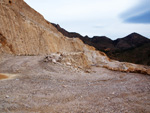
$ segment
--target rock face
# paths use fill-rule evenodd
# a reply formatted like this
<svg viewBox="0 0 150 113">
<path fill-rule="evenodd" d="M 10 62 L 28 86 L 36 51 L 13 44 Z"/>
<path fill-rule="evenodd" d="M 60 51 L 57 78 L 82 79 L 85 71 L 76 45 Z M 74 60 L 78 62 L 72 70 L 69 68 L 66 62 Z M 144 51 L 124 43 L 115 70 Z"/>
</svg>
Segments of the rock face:
<svg viewBox="0 0 150 113">
<path fill-rule="evenodd" d="M 62 53 L 65 52 L 87 52 L 92 51 L 96 52 L 94 48 L 84 44 L 80 39 L 71 39 L 67 37 L 66 37 L 62 34 L 50 23 L 43 18 L 44 17 L 31 8 L 22 0 L 14 0 L 10 2 L 7 0 L 1 0 L 0 7 L 0 17 L 1 15 L 0 22 L 1 26 L 0 27 L 0 53 L 9 53 L 17 55 L 45 55 L 58 52 Z M 99 54 L 99 55 L 107 58 L 107 56 L 103 54 Z"/>
<path fill-rule="evenodd" d="M 44 62 L 51 62 L 55 64 L 58 63 L 60 63 L 64 65 L 71 66 L 71 67 L 83 69 L 84 68 L 90 68 L 88 64 L 89 64 L 87 57 L 83 52 L 72 52 L 68 53 L 53 53 L 45 57 Z"/>
<path fill-rule="evenodd" d="M 13 52 L 12 47 L 11 45 L 8 45 L 8 43 L 5 37 L 1 34 L 0 35 L 0 51 L 3 52 L 10 52 L 8 53 Z"/>
<path fill-rule="evenodd" d="M 14 0 L 10 2 L 8 1 L 10 0 L 1 0 L 0 9 L 0 22 L 1 24 L 0 29 L 1 45 L 1 50 L 0 52 L 3 52 L 5 48 L 5 52 L 10 53 L 12 53 L 18 55 L 31 55 L 48 54 L 54 52 L 67 52 L 78 51 L 82 51 L 85 45 L 78 39 L 70 39 L 64 36 L 55 29 L 57 28 L 54 27 L 48 22 L 43 18 L 44 17 L 31 8 L 22 0 Z"/>
<path fill-rule="evenodd" d="M 92 65 L 95 65 L 105 67 L 114 70 L 120 70 L 120 66 L 121 68 L 123 64 L 119 62 L 110 60 L 103 52 L 97 51 L 96 52 L 95 48 L 84 44 L 80 39 L 76 38 L 69 38 L 65 36 L 61 33 L 50 23 L 44 19 L 42 15 L 41 15 L 30 7 L 22 0 L 1 0 L 0 3 L 0 53 L 2 54 L 4 53 L 16 55 L 50 55 L 54 53 L 59 53 L 63 55 L 64 56 L 62 62 L 62 63 L 66 63 L 68 65 L 80 66 L 84 68 L 86 68 Z M 130 69 L 126 70 L 130 66 L 126 64 L 126 68 L 123 68 L 121 71 L 125 71 L 136 72 L 136 70 L 139 70 L 138 66 L 135 66 L 131 71 Z M 140 68 L 140 72 L 148 74 L 148 69 L 144 67 L 141 66 Z M 58 54 L 52 55 L 52 62 L 56 63 L 58 55 L 56 55 Z M 97 40 L 97 36 L 93 39 Z"/>
</svg>

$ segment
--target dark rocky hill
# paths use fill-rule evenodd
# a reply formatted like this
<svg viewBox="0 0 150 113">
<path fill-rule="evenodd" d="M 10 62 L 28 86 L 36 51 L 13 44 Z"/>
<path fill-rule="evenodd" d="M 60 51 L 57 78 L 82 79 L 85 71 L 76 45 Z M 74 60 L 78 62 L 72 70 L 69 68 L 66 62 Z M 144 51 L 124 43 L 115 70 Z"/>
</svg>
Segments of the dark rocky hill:
<svg viewBox="0 0 150 113">
<path fill-rule="evenodd" d="M 123 38 L 122 38 L 115 40 L 114 41 L 114 45 L 117 49 L 122 50 L 124 50 L 137 47 L 149 42 L 150 42 L 150 40 L 147 38 L 137 33 L 133 33 L 129 35 Z"/>
<path fill-rule="evenodd" d="M 105 36 L 96 36 L 92 37 L 92 38 L 87 36 L 83 36 L 78 33 L 73 32 L 69 32 L 62 28 L 57 24 L 57 25 L 53 23 L 52 25 L 56 27 L 58 30 L 59 31 L 64 35 L 71 38 L 80 38 L 84 43 L 94 47 L 98 50 L 105 52 L 110 58 L 121 61 L 134 63 L 139 64 L 150 65 L 150 54 L 149 56 L 150 50 L 150 39 L 147 38 L 137 33 L 132 33 L 125 37 L 116 39 L 117 40 L 112 40 L 109 38 Z"/>
</svg>

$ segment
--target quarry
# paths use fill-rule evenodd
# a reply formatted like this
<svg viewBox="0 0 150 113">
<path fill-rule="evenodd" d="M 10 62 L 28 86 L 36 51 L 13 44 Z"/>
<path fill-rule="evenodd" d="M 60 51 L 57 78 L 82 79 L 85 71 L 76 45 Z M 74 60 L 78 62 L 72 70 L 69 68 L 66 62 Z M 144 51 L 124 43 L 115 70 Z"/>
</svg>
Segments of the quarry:
<svg viewBox="0 0 150 113">
<path fill-rule="evenodd" d="M 1 0 L 0 3 L 0 112 L 3 113 L 51 113 L 100 113 L 98 112 L 107 113 L 150 113 L 150 67 L 145 65 L 141 65 L 113 60 L 108 57 L 105 53 L 97 50 L 93 47 L 85 44 L 78 38 L 69 38 L 65 36 L 60 32 L 40 14 L 29 6 L 22 0 Z"/>
</svg>

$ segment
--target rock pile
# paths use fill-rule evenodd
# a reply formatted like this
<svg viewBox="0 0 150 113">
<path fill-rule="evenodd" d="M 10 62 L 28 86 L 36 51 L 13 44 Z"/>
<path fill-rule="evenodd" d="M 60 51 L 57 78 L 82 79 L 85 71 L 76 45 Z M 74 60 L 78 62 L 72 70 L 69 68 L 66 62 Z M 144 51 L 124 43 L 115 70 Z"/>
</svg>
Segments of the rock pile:
<svg viewBox="0 0 150 113">
<path fill-rule="evenodd" d="M 114 71 L 130 72 L 146 74 L 150 74 L 150 70 L 148 66 L 138 65 L 130 63 L 115 61 L 116 60 L 111 60 L 104 55 L 106 54 L 100 55 L 96 54 L 96 52 L 89 52 L 85 54 L 84 52 L 74 52 L 70 53 L 53 53 L 49 55 L 44 58 L 44 62 L 51 62 L 55 64 L 58 63 L 64 64 L 63 65 L 72 67 L 76 69 L 81 69 L 89 72 L 90 67 L 93 66 L 103 67 Z M 95 59 L 94 60 L 94 61 L 91 60 Z"/>
<path fill-rule="evenodd" d="M 88 59 L 83 52 L 73 52 L 71 53 L 53 53 L 49 55 L 48 55 L 44 58 L 44 62 L 51 62 L 57 64 L 55 63 L 60 63 L 67 66 L 71 66 L 71 67 L 83 69 L 84 68 L 89 68 L 91 64 Z"/>
<path fill-rule="evenodd" d="M 50 62 L 54 63 L 61 62 L 62 58 L 62 54 L 57 53 L 53 53 L 49 55 L 44 58 L 44 62 Z"/>
<path fill-rule="evenodd" d="M 113 61 L 111 61 L 107 64 L 106 64 L 101 67 L 104 67 L 108 69 L 116 71 L 129 72 L 137 73 L 148 74 L 150 75 L 150 67 L 148 66 L 139 65 L 125 62 L 121 62 L 112 60 Z"/>
</svg>

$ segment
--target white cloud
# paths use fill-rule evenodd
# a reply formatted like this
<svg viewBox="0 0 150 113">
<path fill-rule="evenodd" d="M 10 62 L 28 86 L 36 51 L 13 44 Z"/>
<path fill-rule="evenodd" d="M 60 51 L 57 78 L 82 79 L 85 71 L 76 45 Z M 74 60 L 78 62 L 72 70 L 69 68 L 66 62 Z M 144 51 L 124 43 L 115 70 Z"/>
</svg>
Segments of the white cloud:
<svg viewBox="0 0 150 113">
<path fill-rule="evenodd" d="M 144 34 L 143 28 L 145 31 L 147 27 L 144 27 L 144 24 L 142 28 L 141 25 L 136 25 L 126 24 L 122 23 L 122 21 L 119 17 L 120 14 L 128 9 L 129 9 L 137 5 L 141 0 L 25 0 L 28 4 L 42 14 L 48 21 L 60 24 L 60 26 L 64 27 L 67 30 L 81 33 L 82 35 L 86 35 L 86 34 L 91 36 L 94 35 L 103 35 L 110 36 L 110 38 L 116 38 L 121 37 L 129 34 L 126 33 L 136 32 L 140 32 L 139 28 Z"/>
<path fill-rule="evenodd" d="M 66 0 L 62 2 L 62 0 L 54 0 L 56 1 L 48 0 L 29 0 L 25 0 L 25 1 L 38 11 L 43 14 L 46 19 L 51 19 L 55 21 L 55 19 L 59 21 L 76 20 L 86 19 L 101 18 L 108 18 L 115 17 L 120 13 L 127 8 L 132 6 L 135 2 L 136 0 L 98 0 Z"/>
</svg>

